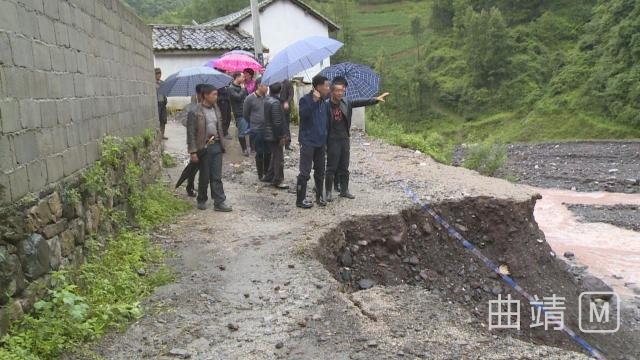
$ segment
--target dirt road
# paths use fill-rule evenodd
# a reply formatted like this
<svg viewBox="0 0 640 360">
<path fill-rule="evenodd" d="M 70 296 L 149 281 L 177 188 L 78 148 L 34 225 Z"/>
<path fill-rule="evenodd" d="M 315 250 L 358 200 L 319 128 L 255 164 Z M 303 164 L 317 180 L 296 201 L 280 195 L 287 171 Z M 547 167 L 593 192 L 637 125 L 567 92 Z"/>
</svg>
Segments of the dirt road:
<svg viewBox="0 0 640 360">
<path fill-rule="evenodd" d="M 429 359 L 588 359 L 565 335 L 558 332 L 547 336 L 556 347 L 542 345 L 547 338 L 531 334 L 528 329 L 497 332 L 487 330 L 486 298 L 509 291 L 477 288 L 478 299 L 464 296 L 467 289 L 447 285 L 448 276 L 464 277 L 465 271 L 449 274 L 447 266 L 440 269 L 426 261 L 412 260 L 412 247 L 406 244 L 391 253 L 374 244 L 396 238 L 422 242 L 411 217 L 401 228 L 393 226 L 403 210 L 415 208 L 394 180 L 407 179 L 421 199 L 438 202 L 482 196 L 490 210 L 494 200 L 502 202 L 492 216 L 504 216 L 506 225 L 492 224 L 506 234 L 512 229 L 523 238 L 489 240 L 484 223 L 468 224 L 468 233 L 478 245 L 486 243 L 486 250 L 519 269 L 508 248 L 534 249 L 545 269 L 559 269 L 558 263 L 532 221 L 534 189 L 479 176 L 474 172 L 438 164 L 421 154 L 391 146 L 356 134 L 352 140 L 352 189 L 356 200 L 339 199 L 325 208 L 302 210 L 294 206 L 295 194 L 270 188 L 258 182 L 250 160 L 239 155 L 239 146 L 234 142 L 225 156 L 224 187 L 233 213 L 194 210 L 174 224 L 167 224 L 155 237 L 158 242 L 176 254 L 171 262 L 178 274 L 177 282 L 160 288 L 145 304 L 147 314 L 121 334 L 110 334 L 93 347 L 96 352 L 109 359 L 394 359 L 399 357 Z M 354 269 L 372 259 L 382 267 L 397 264 L 411 274 L 411 280 L 424 272 L 434 280 L 427 286 L 423 281 L 398 279 L 385 285 L 381 280 L 368 289 L 354 292 L 335 270 L 339 265 L 325 264 L 335 258 L 326 237 L 341 233 L 347 242 L 366 250 L 353 256 Z M 370 241 L 352 238 L 351 232 L 334 230 L 346 220 L 355 221 L 373 215 L 383 217 L 373 224 L 363 221 L 372 237 Z M 167 151 L 184 160 L 184 127 L 171 122 L 167 127 Z M 451 221 L 461 225 L 482 218 L 482 211 L 470 208 L 471 203 L 457 210 L 444 210 Z M 467 272 L 473 257 L 451 242 L 443 244 L 442 262 L 448 263 L 447 254 L 455 255 Z M 289 152 L 285 176 L 292 185 L 296 175 L 297 153 Z M 476 262 L 474 277 L 485 283 L 500 283 Z M 167 170 L 167 180 L 174 182 L 181 168 Z M 509 212 L 510 203 L 524 212 L 524 219 Z M 623 348 L 632 355 L 639 350 Z M 318 259 L 318 254 L 328 254 L 326 258 Z M 521 316 L 529 316 L 526 307 Z"/>
</svg>

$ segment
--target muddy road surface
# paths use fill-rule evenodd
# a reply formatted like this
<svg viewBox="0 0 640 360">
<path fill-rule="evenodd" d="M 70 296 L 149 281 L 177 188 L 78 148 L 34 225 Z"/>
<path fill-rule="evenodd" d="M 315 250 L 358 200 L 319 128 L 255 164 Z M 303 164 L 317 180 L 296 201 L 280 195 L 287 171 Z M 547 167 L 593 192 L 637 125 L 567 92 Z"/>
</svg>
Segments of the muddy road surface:
<svg viewBox="0 0 640 360">
<path fill-rule="evenodd" d="M 155 240 L 176 255 L 169 260 L 179 276 L 175 283 L 161 287 L 145 302 L 146 314 L 123 333 L 112 333 L 91 346 L 96 353 L 109 359 L 476 359 L 589 359 L 588 354 L 561 331 L 529 329 L 530 308 L 521 296 L 506 285 L 408 199 L 398 180 L 405 180 L 421 200 L 432 202 L 441 214 L 489 258 L 508 267 L 515 280 L 533 294 L 544 296 L 558 295 L 567 297 L 567 326 L 576 327 L 577 295 L 587 286 L 601 285 L 570 272 L 566 262 L 554 253 L 533 218 L 537 190 L 498 179 L 482 177 L 471 171 L 437 164 L 425 156 L 356 134 L 352 138 L 352 189 L 356 200 L 338 199 L 325 208 L 297 209 L 293 192 L 273 189 L 257 181 L 252 159 L 243 157 L 235 140 L 225 156 L 224 185 L 233 213 L 195 210 L 154 233 Z M 640 315 L 634 298 L 626 298 L 622 305 L 625 319 L 618 334 L 585 336 L 588 342 L 602 350 L 611 359 L 634 359 L 640 357 L 640 336 L 637 330 Z M 510 295 L 521 302 L 522 329 L 488 330 L 488 301 Z M 167 151 L 184 161 L 184 127 L 171 122 L 168 126 Z M 297 152 L 287 152 L 285 177 L 293 188 L 296 174 Z M 166 181 L 175 183 L 181 167 L 167 170 Z M 178 189 L 179 196 L 185 196 L 184 189 Z"/>
</svg>

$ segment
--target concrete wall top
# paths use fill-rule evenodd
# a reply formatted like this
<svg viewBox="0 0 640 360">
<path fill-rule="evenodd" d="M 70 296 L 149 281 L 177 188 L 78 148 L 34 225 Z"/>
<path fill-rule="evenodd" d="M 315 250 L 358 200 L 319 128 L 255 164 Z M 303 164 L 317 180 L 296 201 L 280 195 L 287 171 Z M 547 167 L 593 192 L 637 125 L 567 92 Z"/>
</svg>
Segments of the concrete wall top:
<svg viewBox="0 0 640 360">
<path fill-rule="evenodd" d="M 16 201 L 29 193 L 36 193 L 90 165 L 99 158 L 99 141 L 104 135 L 130 136 L 157 125 L 157 108 L 153 70 L 153 52 L 151 44 L 151 30 L 125 5 L 118 0 L 0 0 L 0 206 Z"/>
</svg>

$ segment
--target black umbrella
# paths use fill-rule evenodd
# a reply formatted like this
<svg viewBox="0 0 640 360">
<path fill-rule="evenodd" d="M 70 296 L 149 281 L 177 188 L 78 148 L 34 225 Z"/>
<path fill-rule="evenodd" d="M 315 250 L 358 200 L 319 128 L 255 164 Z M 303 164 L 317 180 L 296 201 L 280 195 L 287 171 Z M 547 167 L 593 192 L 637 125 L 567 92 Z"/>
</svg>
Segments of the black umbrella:
<svg viewBox="0 0 640 360">
<path fill-rule="evenodd" d="M 189 162 L 185 168 L 183 170 L 175 186 L 175 188 L 176 188 L 180 187 L 183 182 L 197 173 L 199 169 L 199 164 L 197 163 Z M 197 154 L 198 158 L 201 159 L 205 156 L 206 152 L 206 149 L 201 149 Z"/>
</svg>

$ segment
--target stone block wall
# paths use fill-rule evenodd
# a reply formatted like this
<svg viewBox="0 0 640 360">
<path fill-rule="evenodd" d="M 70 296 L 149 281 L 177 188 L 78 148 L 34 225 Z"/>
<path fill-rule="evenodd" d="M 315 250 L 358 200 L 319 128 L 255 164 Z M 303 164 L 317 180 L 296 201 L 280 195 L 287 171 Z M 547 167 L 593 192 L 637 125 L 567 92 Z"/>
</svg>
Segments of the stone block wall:
<svg viewBox="0 0 640 360">
<path fill-rule="evenodd" d="M 104 135 L 131 136 L 138 134 L 145 128 L 157 126 L 157 110 L 153 69 L 153 57 L 150 29 L 125 5 L 118 0 L 0 0 L 0 206 L 15 202 L 29 193 L 38 193 L 94 162 L 99 157 L 98 142 Z"/>
</svg>

